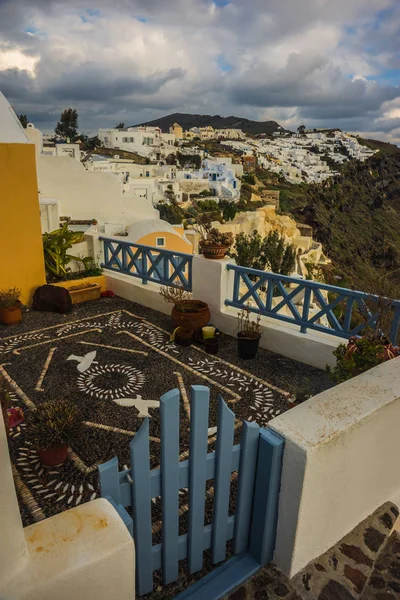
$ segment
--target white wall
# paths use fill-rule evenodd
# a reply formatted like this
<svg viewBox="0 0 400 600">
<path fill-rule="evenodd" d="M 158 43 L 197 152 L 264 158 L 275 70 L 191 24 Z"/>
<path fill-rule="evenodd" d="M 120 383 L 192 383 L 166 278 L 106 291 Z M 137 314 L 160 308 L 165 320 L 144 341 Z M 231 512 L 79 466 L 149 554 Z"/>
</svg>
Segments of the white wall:
<svg viewBox="0 0 400 600">
<path fill-rule="evenodd" d="M 298 361 L 324 370 L 327 364 L 333 365 L 335 361 L 332 351 L 344 341 L 334 336 L 317 332 L 300 333 L 299 328 L 294 325 L 282 323 L 274 319 L 262 317 L 261 324 L 263 332 L 260 342 L 261 347 Z M 225 299 L 232 296 L 233 272 L 226 269 L 227 264 L 233 259 L 213 260 L 206 259 L 196 254 L 193 258 L 193 297 L 209 304 L 211 315 L 211 322 L 223 332 L 229 335 L 235 336 L 237 327 L 237 317 L 238 309 L 225 306 Z M 141 279 L 106 271 L 108 287 L 118 295 L 162 312 L 171 313 L 172 306 L 166 304 L 159 295 L 159 284 L 142 285 Z"/>
<path fill-rule="evenodd" d="M 137 220 L 148 218 L 157 218 L 159 214 L 146 199 L 142 199 L 122 194 L 123 187 L 117 176 L 108 173 L 88 172 L 81 163 L 70 157 L 54 156 L 40 156 L 37 163 L 39 188 L 41 196 L 53 198 L 59 201 L 61 215 L 71 216 L 74 220 L 95 218 L 100 221 L 113 221 L 117 218 L 128 225 Z"/>
<path fill-rule="evenodd" d="M 292 577 L 310 561 L 326 551 L 386 501 L 400 502 L 400 464 L 398 447 L 400 415 L 400 357 L 387 362 L 361 375 L 322 393 L 271 421 L 268 425 L 286 438 L 284 451 L 276 548 L 274 560 L 287 576 Z"/>
<path fill-rule="evenodd" d="M 115 595 L 120 600 L 135 600 L 135 566 L 134 543 L 123 521 L 108 501 L 104 499 L 98 499 L 39 522 L 23 529 L 14 484 L 3 417 L 0 415 L 0 564 L 0 598 L 10 600 L 68 600 L 72 598 L 92 600 L 107 600 Z"/>
<path fill-rule="evenodd" d="M 19 120 L 11 106 L 0 90 L 0 143 L 29 143 L 24 130 Z"/>
</svg>

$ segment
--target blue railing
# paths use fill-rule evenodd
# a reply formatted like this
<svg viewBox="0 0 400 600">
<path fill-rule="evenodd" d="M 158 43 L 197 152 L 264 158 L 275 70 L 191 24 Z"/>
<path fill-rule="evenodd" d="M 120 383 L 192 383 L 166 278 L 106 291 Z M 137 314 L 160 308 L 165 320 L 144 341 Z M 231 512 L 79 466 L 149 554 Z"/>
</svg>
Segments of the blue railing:
<svg viewBox="0 0 400 600">
<path fill-rule="evenodd" d="M 104 262 L 101 266 L 106 269 L 141 279 L 145 285 L 148 281 L 175 287 L 183 287 L 187 292 L 192 290 L 192 255 L 132 243 L 115 239 L 100 237 L 104 244 Z"/>
<path fill-rule="evenodd" d="M 345 338 L 362 334 L 366 326 L 375 327 L 379 317 L 379 312 L 373 305 L 383 301 L 379 297 L 366 293 L 282 275 L 229 264 L 227 269 L 234 271 L 233 297 L 226 300 L 225 305 L 241 308 L 249 308 L 250 311 L 282 321 L 298 325 L 302 334 L 311 329 Z M 391 318 L 390 341 L 396 344 L 400 322 L 400 301 L 393 300 L 387 310 Z M 320 320 L 325 320 L 327 324 L 323 324 Z"/>
</svg>

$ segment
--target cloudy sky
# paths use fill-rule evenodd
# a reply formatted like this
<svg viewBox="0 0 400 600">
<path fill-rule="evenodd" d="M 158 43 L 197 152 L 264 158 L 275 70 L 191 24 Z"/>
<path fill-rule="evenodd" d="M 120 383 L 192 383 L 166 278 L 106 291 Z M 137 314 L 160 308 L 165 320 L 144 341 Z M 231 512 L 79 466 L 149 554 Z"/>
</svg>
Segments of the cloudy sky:
<svg viewBox="0 0 400 600">
<path fill-rule="evenodd" d="M 400 144 L 400 0 L 52 0 L 0 0 L 0 88 L 18 113 L 26 113 L 29 119 L 45 131 L 52 130 L 63 108 L 73 107 L 79 110 L 81 130 L 92 134 L 99 127 L 113 126 L 120 121 L 133 125 L 174 111 L 241 116 L 261 120 L 274 119 L 292 130 L 299 125 L 339 127 Z"/>
</svg>

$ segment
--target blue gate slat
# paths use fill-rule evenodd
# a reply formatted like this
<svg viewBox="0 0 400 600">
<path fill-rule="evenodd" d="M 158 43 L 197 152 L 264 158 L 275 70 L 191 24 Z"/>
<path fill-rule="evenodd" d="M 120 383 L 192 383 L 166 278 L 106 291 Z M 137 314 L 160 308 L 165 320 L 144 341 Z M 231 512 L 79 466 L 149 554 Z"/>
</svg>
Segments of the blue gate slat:
<svg viewBox="0 0 400 600">
<path fill-rule="evenodd" d="M 187 559 L 189 573 L 195 573 L 202 569 L 204 551 L 211 549 L 212 562 L 217 563 L 226 559 L 226 542 L 233 539 L 233 552 L 238 557 L 249 557 L 253 564 L 265 565 L 272 557 L 275 542 L 279 493 L 284 439 L 269 429 L 260 429 L 257 424 L 244 422 L 240 444 L 233 446 L 235 415 L 219 396 L 218 401 L 217 443 L 215 452 L 207 453 L 208 444 L 209 388 L 201 386 L 191 386 L 191 410 L 189 460 L 179 462 L 179 427 L 180 397 L 179 390 L 173 390 L 160 398 L 161 444 L 160 467 L 150 471 L 149 434 L 149 418 L 145 419 L 130 444 L 131 469 L 119 472 L 117 457 L 99 467 L 101 495 L 108 497 L 135 539 L 137 597 L 152 592 L 154 570 L 162 569 L 163 584 L 169 584 L 178 579 L 179 560 Z M 152 546 L 152 498 L 161 497 L 162 513 L 162 543 Z M 204 579 L 205 586 L 210 586 L 211 600 L 214 589 L 230 589 L 239 583 L 235 568 L 228 568 L 218 579 L 217 583 Z M 188 531 L 183 535 L 179 535 L 179 492 L 181 488 L 188 488 Z M 206 481 L 213 481 L 214 499 L 212 524 L 205 525 Z M 235 515 L 229 515 L 231 475 L 235 470 L 239 472 L 237 497 Z M 125 509 L 132 506 L 133 520 Z M 209 597 L 200 585 L 204 599 Z"/>
<path fill-rule="evenodd" d="M 160 400 L 161 436 L 161 478 L 162 500 L 162 543 L 163 583 L 168 584 L 176 580 L 178 576 L 178 562 L 179 508 L 179 405 L 180 395 L 179 390 L 175 389 L 163 395 Z"/>
<path fill-rule="evenodd" d="M 107 462 L 98 466 L 100 489 L 101 497 L 110 497 L 116 505 L 121 504 L 120 482 L 118 468 L 118 458 L 116 456 Z"/>
<path fill-rule="evenodd" d="M 272 560 L 275 542 L 278 507 L 284 440 L 281 436 L 270 429 L 261 429 L 260 433 L 257 466 L 252 519 L 249 544 L 249 551 L 262 567 Z"/>
<path fill-rule="evenodd" d="M 129 473 L 126 471 L 121 471 L 119 475 L 121 500 L 121 504 L 125 507 L 132 507 L 131 489 L 131 485 L 128 481 L 127 477 Z M 151 498 L 156 498 L 161 496 L 161 471 L 159 467 L 150 471 L 150 482 Z M 189 484 L 189 461 L 186 460 L 179 463 L 179 489 L 184 488 L 188 488 Z M 210 480 L 214 478 L 215 466 L 215 454 L 210 452 L 207 456 L 206 475 L 206 479 Z M 232 464 L 231 471 L 237 471 L 239 467 L 240 455 L 240 445 L 235 445 L 232 449 Z"/>
<path fill-rule="evenodd" d="M 191 411 L 189 461 L 189 521 L 188 560 L 189 570 L 191 574 L 201 570 L 203 562 L 203 555 L 202 538 L 204 525 L 205 491 L 207 471 L 208 418 L 209 408 L 209 388 L 202 386 L 191 386 Z"/>
<path fill-rule="evenodd" d="M 112 505 L 118 513 L 128 530 L 131 536 L 133 537 L 134 533 L 133 532 L 133 522 L 132 518 L 129 514 L 121 504 L 117 505 L 113 500 L 111 497 L 106 497 L 106 498 Z"/>
<path fill-rule="evenodd" d="M 244 422 L 240 442 L 241 451 L 239 473 L 237 500 L 236 509 L 236 521 L 234 545 L 234 553 L 239 554 L 243 552 L 247 549 L 249 536 L 249 529 L 251 517 L 254 487 L 257 459 L 260 427 L 255 423 Z"/>
<path fill-rule="evenodd" d="M 210 549 L 212 545 L 212 525 L 204 526 L 202 537 L 200 539 L 200 544 L 202 547 L 203 551 Z M 189 537 L 188 534 L 184 534 L 178 537 L 178 557 L 179 561 L 184 560 L 187 556 L 188 541 Z M 154 570 L 161 569 L 162 565 L 162 544 L 153 545 L 153 564 Z M 235 525 L 235 516 L 230 516 L 228 520 L 227 529 L 226 531 L 227 541 L 233 538 Z"/>
<path fill-rule="evenodd" d="M 151 592 L 153 587 L 152 542 L 151 505 L 150 480 L 149 428 L 149 419 L 145 418 L 140 429 L 130 443 L 131 473 L 134 482 L 140 482 L 140 485 L 133 485 L 133 515 L 134 535 L 136 548 L 137 580 L 137 589 L 138 595 L 142 595 Z"/>
<path fill-rule="evenodd" d="M 214 498 L 213 515 L 212 554 L 212 560 L 214 564 L 223 561 L 226 556 L 226 535 L 229 512 L 230 486 L 231 469 L 232 465 L 232 452 L 234 433 L 235 414 L 228 407 L 220 395 L 218 403 L 217 440 L 216 448 L 215 481 L 214 486 L 215 494 Z"/>
</svg>

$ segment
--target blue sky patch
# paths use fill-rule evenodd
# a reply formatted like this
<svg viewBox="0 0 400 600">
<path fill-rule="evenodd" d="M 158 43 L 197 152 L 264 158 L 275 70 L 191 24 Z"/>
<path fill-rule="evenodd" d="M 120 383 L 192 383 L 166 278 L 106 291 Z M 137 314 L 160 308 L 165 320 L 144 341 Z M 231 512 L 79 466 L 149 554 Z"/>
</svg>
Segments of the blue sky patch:
<svg viewBox="0 0 400 600">
<path fill-rule="evenodd" d="M 222 54 L 217 57 L 217 63 L 220 70 L 224 72 L 228 72 L 232 70 L 232 66 L 225 58 Z"/>
<path fill-rule="evenodd" d="M 148 18 L 142 16 L 138 16 L 137 18 L 136 16 L 136 20 L 142 23 L 147 23 L 149 19 L 146 19 Z"/>
</svg>

